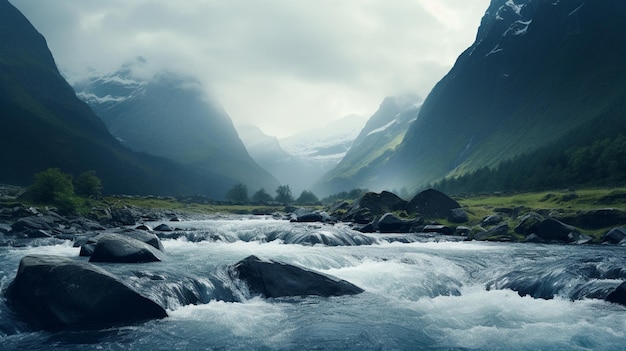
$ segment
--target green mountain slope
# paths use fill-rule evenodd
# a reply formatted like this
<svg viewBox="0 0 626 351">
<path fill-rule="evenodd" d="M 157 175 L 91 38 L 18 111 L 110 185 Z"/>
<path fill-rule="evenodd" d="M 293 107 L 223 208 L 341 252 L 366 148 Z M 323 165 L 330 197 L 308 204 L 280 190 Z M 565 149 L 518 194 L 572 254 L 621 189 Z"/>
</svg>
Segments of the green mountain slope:
<svg viewBox="0 0 626 351">
<path fill-rule="evenodd" d="M 537 149 L 564 136 L 567 132 L 607 113 L 626 98 L 626 24 L 626 3 L 614 0 L 601 0 L 592 2 L 576 1 L 516 1 L 517 9 L 509 6 L 510 2 L 494 1 L 484 18 L 475 44 L 461 55 L 453 69 L 435 88 L 424 104 L 420 117 L 412 126 L 391 165 L 407 164 L 399 180 L 418 185 L 449 175 L 458 175 L 486 166 L 493 166 L 514 156 Z"/>
<path fill-rule="evenodd" d="M 375 172 L 372 166 L 386 163 L 403 139 L 409 126 L 416 118 L 421 107 L 422 99 L 413 95 L 386 97 L 377 110 L 370 118 L 340 163 L 320 179 L 314 187 L 315 191 L 323 196 L 356 188 L 377 189 L 384 183 L 384 179 L 369 175 Z M 389 188 L 393 187 L 390 183 Z"/>
<path fill-rule="evenodd" d="M 493 0 L 482 21 L 474 44 L 460 55 L 454 67 L 435 87 L 424 102 L 418 118 L 410 127 L 403 141 L 388 161 L 369 164 L 372 171 L 364 178 L 385 180 L 383 186 L 407 186 L 414 189 L 447 176 L 457 176 L 486 167 L 493 167 L 508 159 L 552 144 L 572 131 L 601 117 L 619 110 L 626 98 L 626 2 L 618 0 L 570 1 Z"/>
<path fill-rule="evenodd" d="M 129 151 L 113 138 L 102 122 L 87 105 L 78 99 L 70 86 L 60 74 L 44 39 L 23 15 L 6 0 L 0 0 L 0 123 L 2 130 L 0 141 L 0 182 L 24 185 L 31 183 L 33 174 L 50 167 L 56 167 L 75 175 L 87 170 L 96 170 L 107 192 L 150 194 L 200 193 L 220 198 L 233 181 L 211 172 L 184 167 L 174 162 Z"/>
</svg>

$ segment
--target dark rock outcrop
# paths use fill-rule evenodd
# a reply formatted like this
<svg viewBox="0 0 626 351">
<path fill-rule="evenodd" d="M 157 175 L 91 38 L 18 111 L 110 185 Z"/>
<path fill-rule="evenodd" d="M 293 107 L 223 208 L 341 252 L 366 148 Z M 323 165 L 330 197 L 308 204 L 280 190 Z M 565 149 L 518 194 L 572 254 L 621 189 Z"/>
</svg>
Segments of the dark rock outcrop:
<svg viewBox="0 0 626 351">
<path fill-rule="evenodd" d="M 99 237 L 90 258 L 89 262 L 104 262 L 127 263 L 135 263 L 156 262 L 162 260 L 162 256 L 159 250 L 150 245 L 136 239 L 127 236 L 110 233 Z"/>
<path fill-rule="evenodd" d="M 150 233 L 144 231 L 131 229 L 128 229 L 113 233 L 135 239 L 145 243 L 161 251 L 165 250 L 164 249 L 161 241 L 156 234 Z M 98 241 L 106 235 L 112 233 L 105 233 L 93 236 L 83 241 L 75 243 L 75 246 L 81 246 L 80 256 L 91 256 L 95 248 Z"/>
<path fill-rule="evenodd" d="M 605 300 L 611 302 L 619 304 L 626 306 L 626 282 L 625 282 L 621 284 L 618 287 L 606 297 Z"/>
<path fill-rule="evenodd" d="M 574 226 L 586 229 L 598 229 L 613 226 L 617 226 L 626 225 L 626 212 L 618 209 L 608 208 L 598 209 L 582 211 L 573 215 L 559 217 L 558 220 Z"/>
<path fill-rule="evenodd" d="M 400 211 L 406 209 L 406 201 L 394 194 L 386 191 L 379 193 L 369 192 L 364 195 L 358 200 L 354 202 L 343 218 L 343 220 L 362 224 L 366 224 L 388 212 Z"/>
<path fill-rule="evenodd" d="M 514 229 L 514 232 L 521 235 L 527 236 L 531 234 L 535 234 L 539 231 L 539 227 L 543 219 L 539 214 L 534 213 L 530 213 L 521 217 L 518 224 Z"/>
<path fill-rule="evenodd" d="M 269 260 L 262 260 L 255 256 L 250 256 L 236 264 L 233 268 L 235 275 L 240 279 L 246 283 L 251 293 L 256 294 L 260 294 L 268 298 L 315 295 L 327 297 L 331 296 L 350 295 L 362 293 L 362 289 L 344 280 L 312 271 L 292 265 Z"/>
<path fill-rule="evenodd" d="M 539 238 L 548 242 L 554 241 L 561 242 L 573 242 L 577 241 L 581 233 L 575 226 L 568 225 L 553 218 L 548 218 L 541 222 L 536 233 Z"/>
<path fill-rule="evenodd" d="M 25 257 L 21 260 L 17 275 L 6 291 L 8 302 L 22 317 L 36 328 L 53 329 L 72 327 L 107 326 L 152 319 L 164 318 L 168 315 L 163 308 L 153 301 L 143 296 L 108 272 L 92 264 L 58 256 L 39 255 Z"/>
<path fill-rule="evenodd" d="M 382 233 L 394 233 L 409 232 L 412 226 L 412 222 L 404 220 L 395 215 L 391 213 L 386 213 L 378 220 L 377 225 L 378 230 Z"/>
<path fill-rule="evenodd" d="M 447 218 L 450 214 L 451 210 L 456 209 L 461 207 L 459 203 L 449 197 L 441 192 L 433 189 L 428 189 L 419 193 L 409 201 L 406 207 L 408 212 L 420 214 L 427 217 L 436 218 Z"/>
<path fill-rule="evenodd" d="M 66 220 L 60 216 L 50 215 L 46 215 L 42 216 L 31 216 L 20 218 L 11 226 L 13 232 L 27 232 L 33 230 L 40 230 L 51 231 L 58 230 L 62 229 L 61 223 L 66 222 Z"/>
<path fill-rule="evenodd" d="M 454 231 L 453 229 L 447 226 L 435 224 L 430 224 L 432 225 L 428 225 L 424 226 L 423 231 L 425 233 L 437 233 L 445 235 L 451 235 L 455 232 Z"/>
<path fill-rule="evenodd" d="M 451 210 L 448 216 L 448 220 L 452 223 L 465 223 L 469 221 L 469 218 L 466 212 L 461 208 L 456 208 Z"/>
<path fill-rule="evenodd" d="M 626 237 L 626 228 L 622 227 L 618 228 L 613 228 L 606 233 L 604 235 L 602 238 L 602 242 L 607 243 L 616 244 L 620 244 Z"/>
</svg>

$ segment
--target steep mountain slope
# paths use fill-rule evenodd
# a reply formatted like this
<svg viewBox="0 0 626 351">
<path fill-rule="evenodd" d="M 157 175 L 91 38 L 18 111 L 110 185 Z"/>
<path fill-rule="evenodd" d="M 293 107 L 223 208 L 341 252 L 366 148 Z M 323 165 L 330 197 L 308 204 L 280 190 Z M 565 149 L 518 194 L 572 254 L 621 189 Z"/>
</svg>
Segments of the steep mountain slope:
<svg viewBox="0 0 626 351">
<path fill-rule="evenodd" d="M 70 86 L 60 74 L 44 39 L 21 13 L 6 0 L 0 0 L 0 119 L 2 127 L 2 136 L 0 140 L 0 182 L 24 185 L 32 182 L 33 174 L 49 167 L 57 167 L 74 174 L 93 169 L 103 181 L 106 192 L 158 194 L 203 193 L 209 195 L 217 195 L 233 181 L 206 171 L 201 172 L 181 166 L 171 161 L 134 153 L 123 147 L 113 138 L 103 123 L 86 104 L 79 100 Z"/>
<path fill-rule="evenodd" d="M 279 140 L 282 147 L 288 152 L 305 160 L 326 171 L 337 164 L 345 155 L 352 145 L 366 121 L 364 117 L 355 114 L 351 114 L 337 120 L 333 121 L 322 127 L 313 129 L 285 138 Z"/>
<path fill-rule="evenodd" d="M 419 120 L 412 126 L 398 154 L 396 164 L 406 162 L 411 166 L 404 170 L 404 177 L 419 176 L 419 181 L 424 182 L 452 173 L 464 173 L 486 165 L 491 166 L 520 153 L 533 150 L 563 136 L 570 130 L 605 113 L 612 105 L 621 103 L 626 97 L 626 21 L 626 2 L 613 0 L 583 1 L 502 1 L 493 1 L 483 20 L 475 44 L 463 53 L 452 70 L 435 88 L 425 103 Z"/>
<path fill-rule="evenodd" d="M 475 43 L 460 56 L 452 69 L 435 87 L 425 101 L 418 118 L 411 126 L 396 152 L 387 163 L 372 163 L 368 179 L 385 179 L 381 186 L 398 186 L 402 184 L 417 188 L 445 176 L 463 174 L 485 166 L 494 166 L 504 160 L 549 144 L 564 136 L 571 130 L 613 111 L 626 100 L 626 2 L 619 0 L 493 0 L 482 20 Z"/>
<path fill-rule="evenodd" d="M 309 190 L 314 181 L 319 177 L 320 171 L 319 167 L 287 152 L 282 148 L 277 138 L 264 134 L 258 127 L 251 125 L 241 125 L 236 128 L 240 136 L 252 158 L 261 166 L 277 178 L 282 185 L 288 184 L 296 197 L 303 190 Z M 275 189 L 266 189 L 269 193 Z"/>
<path fill-rule="evenodd" d="M 378 185 L 381 181 L 375 177 L 367 177 L 373 172 L 369 165 L 385 163 L 403 139 L 410 125 L 415 121 L 421 106 L 422 99 L 415 95 L 404 95 L 406 96 L 386 97 L 377 110 L 370 118 L 353 143 L 352 147 L 338 165 L 324 175 L 317 183 L 314 188 L 317 193 L 324 195 L 350 190 L 356 188 L 363 188 L 378 190 Z"/>
<path fill-rule="evenodd" d="M 273 190 L 278 185 L 278 181 L 253 161 L 247 152 L 234 127 L 230 118 L 221 106 L 207 97 L 201 85 L 196 79 L 161 70 L 156 73 L 148 73 L 150 68 L 144 60 L 140 58 L 134 62 L 111 74 L 96 76 L 84 81 L 74 84 L 78 96 L 89 104 L 110 130 L 112 134 L 133 150 L 168 158 L 184 164 L 212 171 L 226 178 L 246 184 L 251 190 L 257 190 L 263 187 Z"/>
</svg>

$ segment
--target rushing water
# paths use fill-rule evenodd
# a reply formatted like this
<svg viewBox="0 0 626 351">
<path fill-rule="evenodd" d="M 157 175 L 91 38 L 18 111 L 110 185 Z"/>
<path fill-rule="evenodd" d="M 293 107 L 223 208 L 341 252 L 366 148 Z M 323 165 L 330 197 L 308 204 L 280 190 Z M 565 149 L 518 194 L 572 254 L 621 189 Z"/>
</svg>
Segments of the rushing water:
<svg viewBox="0 0 626 351">
<path fill-rule="evenodd" d="M 596 246 L 573 246 L 446 241 L 426 237 L 410 243 L 389 242 L 370 237 L 374 243 L 366 246 L 360 236 L 349 246 L 287 244 L 303 237 L 329 238 L 354 234 L 346 227 L 296 224 L 264 218 L 260 219 L 228 219 L 179 223 L 180 227 L 193 228 L 178 238 L 162 240 L 168 257 L 164 262 L 133 265 L 101 265 L 118 275 L 134 271 L 134 277 L 156 274 L 180 274 L 204 283 L 207 303 L 183 306 L 170 301 L 166 319 L 102 330 L 31 331 L 15 317 L 2 298 L 0 302 L 0 350 L 355 350 L 623 350 L 626 342 L 626 307 L 591 297 L 604 295 L 626 279 L 626 253 L 622 247 Z M 220 295 L 212 282 L 221 279 L 222 283 L 237 285 L 222 274 L 225 268 L 252 254 L 302 266 L 339 277 L 364 288 L 365 294 L 329 298 L 309 297 L 270 299 L 244 295 L 233 298 Z M 0 249 L 0 283 L 3 290 L 14 277 L 20 260 L 24 255 L 44 253 L 77 258 L 79 250 L 68 241 L 51 245 Z"/>
</svg>

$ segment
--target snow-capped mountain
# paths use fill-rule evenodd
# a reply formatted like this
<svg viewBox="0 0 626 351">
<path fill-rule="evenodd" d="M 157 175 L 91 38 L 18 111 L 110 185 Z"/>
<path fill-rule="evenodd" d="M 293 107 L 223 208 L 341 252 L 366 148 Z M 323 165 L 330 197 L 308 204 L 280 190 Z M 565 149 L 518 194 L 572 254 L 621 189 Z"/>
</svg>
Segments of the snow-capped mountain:
<svg viewBox="0 0 626 351">
<path fill-rule="evenodd" d="M 424 102 L 417 118 L 411 125 L 400 145 L 385 158 L 375 158 L 364 167 L 360 173 L 346 177 L 345 184 L 355 187 L 361 183 L 376 184 L 382 188 L 403 187 L 417 189 L 446 176 L 453 177 L 470 173 L 485 167 L 495 168 L 503 162 L 554 143 L 576 129 L 620 112 L 626 99 L 626 20 L 626 1 L 620 0 L 492 0 L 483 18 L 474 43 L 459 56 L 453 68 L 433 89 Z"/>
<path fill-rule="evenodd" d="M 325 173 L 337 164 L 345 155 L 351 146 L 365 122 L 365 118 L 355 115 L 349 115 L 322 128 L 312 130 L 279 140 L 275 137 L 264 134 L 258 127 L 250 125 L 242 125 L 237 127 L 240 136 L 253 159 L 278 179 L 280 183 L 289 185 L 295 195 L 299 194 L 303 190 L 310 190 L 315 182 Z"/>
<path fill-rule="evenodd" d="M 366 181 L 360 177 L 366 167 L 373 163 L 386 159 L 403 139 L 406 132 L 411 124 L 416 120 L 423 101 L 421 97 L 413 94 L 408 94 L 400 96 L 388 97 L 383 100 L 378 109 L 369 119 L 354 141 L 352 146 L 343 159 L 317 182 L 314 188 L 319 194 L 326 195 L 358 188 L 366 188 L 372 190 L 384 190 L 377 188 L 377 184 Z"/>
<path fill-rule="evenodd" d="M 323 127 L 307 131 L 285 138 L 279 140 L 281 146 L 289 153 L 310 161 L 326 169 L 335 165 L 343 158 L 360 132 L 366 122 L 366 118 L 355 114 L 351 114 L 340 119 L 332 122 Z"/>
<path fill-rule="evenodd" d="M 133 150 L 164 157 L 192 166 L 212 170 L 233 181 L 246 184 L 252 192 L 264 187 L 270 189 L 278 185 L 278 181 L 256 163 L 249 155 L 238 135 L 229 116 L 219 104 L 206 94 L 200 82 L 192 77 L 153 68 L 140 58 L 115 72 L 92 77 L 74 85 L 78 97 L 84 100 L 104 122 L 112 134 Z"/>
</svg>

